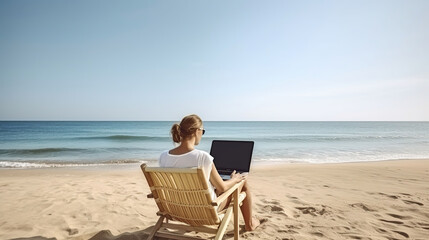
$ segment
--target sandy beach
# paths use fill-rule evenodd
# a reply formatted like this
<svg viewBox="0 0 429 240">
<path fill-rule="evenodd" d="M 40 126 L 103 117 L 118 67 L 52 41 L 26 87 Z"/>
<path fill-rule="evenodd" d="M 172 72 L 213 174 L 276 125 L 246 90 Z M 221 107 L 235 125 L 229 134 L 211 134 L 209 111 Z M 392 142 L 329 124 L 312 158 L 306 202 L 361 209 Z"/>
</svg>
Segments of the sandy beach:
<svg viewBox="0 0 429 240">
<path fill-rule="evenodd" d="M 241 232 L 240 237 L 244 239 L 429 239 L 429 160 L 398 160 L 377 162 L 330 164 L 287 164 L 263 166 L 254 166 L 248 179 L 253 191 L 254 201 L 254 210 L 257 216 L 268 220 L 254 232 Z M 156 206 L 153 199 L 147 199 L 148 187 L 138 165 L 114 166 L 102 167 L 49 168 L 45 169 L 0 169 L 0 239 L 145 239 L 156 221 Z M 231 239 L 232 235 L 228 234 L 225 239 Z M 243 229 L 243 222 L 240 215 L 241 226 Z"/>
</svg>

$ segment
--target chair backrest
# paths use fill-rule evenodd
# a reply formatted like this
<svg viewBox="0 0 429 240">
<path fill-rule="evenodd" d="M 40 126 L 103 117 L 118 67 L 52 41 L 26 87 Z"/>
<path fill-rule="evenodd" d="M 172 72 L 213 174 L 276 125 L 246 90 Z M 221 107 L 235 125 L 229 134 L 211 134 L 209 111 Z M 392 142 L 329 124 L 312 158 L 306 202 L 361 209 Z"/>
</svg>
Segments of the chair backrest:
<svg viewBox="0 0 429 240">
<path fill-rule="evenodd" d="M 166 216 L 171 219 L 183 222 L 192 226 L 211 225 L 215 225 L 220 223 L 220 219 L 211 197 L 207 182 L 202 169 L 194 168 L 168 168 L 148 167 L 142 165 L 142 169 L 161 214 Z"/>
</svg>

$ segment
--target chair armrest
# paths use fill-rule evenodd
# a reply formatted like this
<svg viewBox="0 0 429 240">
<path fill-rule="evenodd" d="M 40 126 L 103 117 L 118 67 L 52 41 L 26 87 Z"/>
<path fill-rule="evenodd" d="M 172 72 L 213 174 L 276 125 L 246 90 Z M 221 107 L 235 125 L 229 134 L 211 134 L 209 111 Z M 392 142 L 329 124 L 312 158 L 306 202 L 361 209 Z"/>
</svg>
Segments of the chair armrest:
<svg viewBox="0 0 429 240">
<path fill-rule="evenodd" d="M 235 191 L 239 188 L 243 186 L 244 184 L 244 180 L 242 180 L 242 181 L 236 184 L 232 187 L 226 191 L 216 198 L 217 199 L 212 202 L 213 207 L 214 206 L 219 206 L 220 203 L 224 201 Z"/>
</svg>

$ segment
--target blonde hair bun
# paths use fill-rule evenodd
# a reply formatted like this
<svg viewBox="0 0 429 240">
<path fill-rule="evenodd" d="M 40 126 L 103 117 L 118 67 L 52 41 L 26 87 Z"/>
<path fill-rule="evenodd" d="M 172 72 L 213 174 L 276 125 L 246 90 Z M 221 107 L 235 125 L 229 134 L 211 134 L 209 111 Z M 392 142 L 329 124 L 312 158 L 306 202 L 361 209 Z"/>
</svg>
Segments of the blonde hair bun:
<svg viewBox="0 0 429 240">
<path fill-rule="evenodd" d="M 193 114 L 191 115 L 185 116 L 180 123 L 181 124 L 174 123 L 171 129 L 171 134 L 174 142 L 179 143 L 180 143 L 182 139 L 188 138 L 192 136 L 195 132 L 196 130 L 202 126 L 202 121 L 200 117 L 197 115 Z"/>
</svg>

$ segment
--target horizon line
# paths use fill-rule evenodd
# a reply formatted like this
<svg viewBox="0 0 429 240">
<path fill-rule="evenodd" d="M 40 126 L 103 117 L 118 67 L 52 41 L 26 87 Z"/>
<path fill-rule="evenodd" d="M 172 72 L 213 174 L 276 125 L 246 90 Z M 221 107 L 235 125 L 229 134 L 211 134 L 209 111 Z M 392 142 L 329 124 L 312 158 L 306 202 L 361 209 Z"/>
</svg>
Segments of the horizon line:
<svg viewBox="0 0 429 240">
<path fill-rule="evenodd" d="M 203 122 L 429 122 L 429 120 L 203 120 Z M 178 122 L 181 120 L 36 120 L 38 119 L 32 120 L 4 120 L 0 119 L 0 122 Z"/>
</svg>

